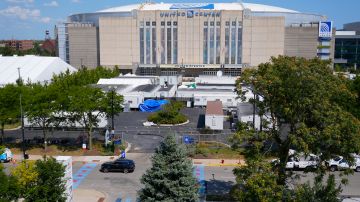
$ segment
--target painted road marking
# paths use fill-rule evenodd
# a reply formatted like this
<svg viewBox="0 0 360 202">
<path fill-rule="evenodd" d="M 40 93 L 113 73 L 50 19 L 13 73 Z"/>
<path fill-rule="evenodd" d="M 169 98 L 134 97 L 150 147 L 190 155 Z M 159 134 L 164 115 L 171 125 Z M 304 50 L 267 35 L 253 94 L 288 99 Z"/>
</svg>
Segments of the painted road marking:
<svg viewBox="0 0 360 202">
<path fill-rule="evenodd" d="M 195 165 L 194 170 L 194 175 L 197 179 L 198 182 L 200 186 L 199 190 L 199 194 L 202 196 L 205 195 L 206 188 L 205 185 L 205 174 L 204 167 L 206 166 L 202 165 Z"/>
<path fill-rule="evenodd" d="M 92 171 L 97 165 L 98 164 L 92 163 L 87 163 L 89 164 L 84 164 L 73 176 L 73 189 L 79 188 L 78 187 L 81 183 Z"/>
</svg>

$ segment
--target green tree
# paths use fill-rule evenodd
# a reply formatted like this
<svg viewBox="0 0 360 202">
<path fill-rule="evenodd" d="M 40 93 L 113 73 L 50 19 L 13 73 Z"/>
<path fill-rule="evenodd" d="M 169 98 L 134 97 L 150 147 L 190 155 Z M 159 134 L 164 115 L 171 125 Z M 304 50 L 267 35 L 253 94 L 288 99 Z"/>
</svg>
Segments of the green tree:
<svg viewBox="0 0 360 202">
<path fill-rule="evenodd" d="M 275 156 L 279 158 L 279 164 L 273 167 L 277 177 L 277 184 L 286 188 L 286 180 L 293 175 L 293 173 L 284 171 L 288 160 L 290 148 L 294 148 L 299 152 L 321 154 L 321 160 L 318 171 L 320 175 L 325 171 L 321 164 L 322 161 L 330 158 L 332 154 L 341 155 L 350 160 L 351 160 L 350 153 L 356 153 L 360 151 L 360 122 L 342 106 L 338 96 L 343 95 L 350 96 L 351 93 L 346 83 L 341 79 L 333 74 L 328 61 L 323 61 L 317 58 L 309 60 L 302 58 L 281 56 L 271 59 L 271 62 L 259 65 L 258 69 L 252 69 L 244 71 L 243 75 L 237 82 L 239 95 L 243 96 L 242 86 L 246 85 L 253 89 L 255 93 L 263 98 L 257 106 L 261 108 L 260 110 L 269 114 L 270 122 L 270 128 L 263 131 L 250 131 L 246 128 L 246 132 L 241 131 L 233 136 L 233 140 L 236 144 L 243 143 L 252 143 L 256 138 L 256 144 L 251 144 L 248 146 L 260 148 L 261 156 L 273 149 Z M 249 156 L 250 160 L 255 157 Z"/>
<path fill-rule="evenodd" d="M 46 158 L 43 160 L 37 160 L 35 164 L 35 169 L 38 174 L 37 180 L 35 185 L 31 187 L 25 199 L 27 201 L 46 202 L 51 201 L 62 202 L 66 201 L 66 197 L 64 193 L 65 191 L 65 182 L 63 178 L 64 176 L 65 167 L 61 164 L 57 162 L 54 158 Z"/>
<path fill-rule="evenodd" d="M 192 174 L 193 169 L 191 161 L 187 157 L 186 150 L 181 146 L 177 145 L 175 138 L 171 135 L 168 135 L 156 150 L 154 155 L 152 158 L 152 167 L 148 169 L 141 179 L 141 182 L 145 187 L 139 191 L 139 196 L 142 201 L 198 201 L 199 199 L 197 183 Z"/>
<path fill-rule="evenodd" d="M 53 90 L 54 89 L 50 87 L 46 84 L 44 85 L 38 84 L 32 84 L 29 89 L 29 95 L 25 101 L 25 113 L 28 120 L 32 125 L 32 126 L 41 128 L 43 132 L 44 144 L 44 150 L 47 151 L 47 143 L 48 131 L 51 126 L 56 126 L 59 124 L 56 118 L 57 109 L 58 109 L 56 100 L 57 96 L 57 92 Z"/>
<path fill-rule="evenodd" d="M 22 161 L 19 165 L 11 170 L 11 175 L 17 179 L 17 183 L 20 189 L 20 193 L 22 197 L 26 198 L 29 193 L 30 188 L 35 186 L 37 181 L 38 175 L 38 174 L 35 167 L 35 162 L 27 161 Z"/>
<path fill-rule="evenodd" d="M 20 187 L 18 186 L 17 179 L 13 176 L 9 176 L 5 174 L 3 166 L 0 163 L 0 202 L 16 201 L 19 199 L 20 193 Z"/>
<path fill-rule="evenodd" d="M 4 128 L 5 124 L 9 124 L 13 123 L 17 121 L 20 114 L 19 103 L 19 88 L 15 85 L 9 84 L 4 87 L 0 89 L 0 123 L 1 139 L 1 143 L 3 143 L 4 139 Z"/>
</svg>

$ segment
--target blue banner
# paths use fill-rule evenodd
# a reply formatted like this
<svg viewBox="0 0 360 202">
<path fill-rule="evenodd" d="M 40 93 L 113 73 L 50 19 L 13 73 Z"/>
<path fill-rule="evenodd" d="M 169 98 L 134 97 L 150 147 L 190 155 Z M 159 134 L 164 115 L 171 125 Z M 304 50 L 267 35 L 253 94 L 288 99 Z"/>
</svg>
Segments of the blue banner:
<svg viewBox="0 0 360 202">
<path fill-rule="evenodd" d="M 204 3 L 176 3 L 178 4 L 174 4 L 169 8 L 172 9 L 185 9 L 183 10 L 190 9 L 214 9 L 214 4 Z"/>
</svg>

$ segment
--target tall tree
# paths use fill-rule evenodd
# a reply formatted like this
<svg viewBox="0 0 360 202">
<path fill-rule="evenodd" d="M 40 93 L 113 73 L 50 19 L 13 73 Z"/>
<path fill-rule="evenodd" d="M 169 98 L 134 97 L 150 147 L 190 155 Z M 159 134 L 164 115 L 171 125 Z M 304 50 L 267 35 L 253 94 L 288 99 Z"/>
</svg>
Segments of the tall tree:
<svg viewBox="0 0 360 202">
<path fill-rule="evenodd" d="M 28 120 L 33 126 L 41 128 L 43 132 L 44 146 L 45 151 L 47 151 L 47 147 L 48 131 L 51 126 L 58 126 L 56 117 L 57 109 L 57 104 L 55 101 L 57 96 L 57 92 L 56 92 L 50 87 L 46 83 L 45 85 L 37 84 L 32 84 L 29 90 L 30 96 L 25 101 L 25 113 Z"/>
<path fill-rule="evenodd" d="M 19 103 L 19 88 L 15 85 L 9 84 L 2 88 L 0 88 L 0 123 L 1 139 L 1 143 L 3 143 L 4 139 L 4 128 L 5 124 L 13 123 L 17 121 L 20 114 Z"/>
<path fill-rule="evenodd" d="M 145 187 L 139 191 L 139 194 L 141 201 L 198 201 L 199 199 L 197 183 L 192 174 L 192 170 L 193 170 L 191 161 L 187 157 L 186 151 L 182 146 L 178 146 L 173 135 L 168 135 L 156 150 L 154 155 L 152 158 L 152 168 L 148 169 L 141 179 L 141 182 Z"/>
<path fill-rule="evenodd" d="M 358 153 L 360 150 L 360 121 L 343 108 L 338 98 L 338 95 L 350 95 L 351 93 L 343 80 L 333 74 L 328 61 L 323 61 L 317 58 L 308 60 L 301 58 L 282 56 L 271 59 L 271 62 L 259 65 L 258 69 L 246 70 L 237 82 L 239 95 L 243 95 L 242 88 L 245 85 L 250 86 L 255 93 L 263 97 L 260 107 L 270 115 L 270 121 L 271 127 L 267 130 L 261 132 L 257 131 L 253 131 L 251 135 L 241 132 L 237 134 L 234 138 L 238 144 L 250 141 L 255 137 L 264 154 L 269 143 L 274 144 L 274 155 L 279 158 L 279 164 L 274 168 L 277 175 L 277 184 L 286 187 L 286 181 L 293 173 L 284 171 L 288 160 L 290 148 L 296 149 L 299 152 L 320 154 L 321 162 L 330 158 L 331 155 L 341 155 L 350 160 L 352 160 L 350 153 Z M 319 172 L 325 171 L 320 162 L 319 167 Z"/>
<path fill-rule="evenodd" d="M 11 176 L 15 177 L 17 180 L 17 185 L 19 186 L 20 192 L 20 196 L 23 198 L 27 198 L 29 194 L 30 189 L 36 185 L 38 174 L 35 167 L 35 162 L 27 161 L 22 161 L 19 165 L 11 170 Z"/>
<path fill-rule="evenodd" d="M 63 178 L 64 176 L 65 167 L 61 164 L 57 162 L 54 158 L 46 158 L 43 160 L 37 160 L 35 164 L 35 169 L 38 175 L 35 185 L 30 188 L 29 193 L 26 197 L 26 201 L 31 201 L 48 202 L 48 201 L 65 202 L 67 197 L 64 195 L 65 189 L 65 182 Z"/>
</svg>

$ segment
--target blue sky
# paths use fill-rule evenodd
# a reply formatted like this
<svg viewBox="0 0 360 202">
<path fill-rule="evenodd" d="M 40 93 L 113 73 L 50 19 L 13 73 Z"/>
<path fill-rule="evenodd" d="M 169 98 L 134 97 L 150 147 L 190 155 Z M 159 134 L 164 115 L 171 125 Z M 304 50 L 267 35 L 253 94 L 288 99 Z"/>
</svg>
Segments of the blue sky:
<svg viewBox="0 0 360 202">
<path fill-rule="evenodd" d="M 60 21 L 64 21 L 68 15 L 85 12 L 91 12 L 107 8 L 129 4 L 145 2 L 138 0 L 0 0 L 0 39 L 43 39 L 45 34 L 45 30 L 50 30 L 52 37 L 55 24 Z M 336 27 L 341 28 L 344 23 L 356 21 L 360 21 L 360 16 L 359 12 L 360 4 L 360 0 L 247 0 L 246 3 L 257 3 L 277 6 L 309 13 L 313 13 L 322 14 L 328 16 L 330 20 L 333 20 Z M 211 2 L 206 0 L 159 0 L 154 2 L 192 2 L 196 3 Z M 233 2 L 238 0 L 219 0 L 215 2 Z"/>
</svg>

